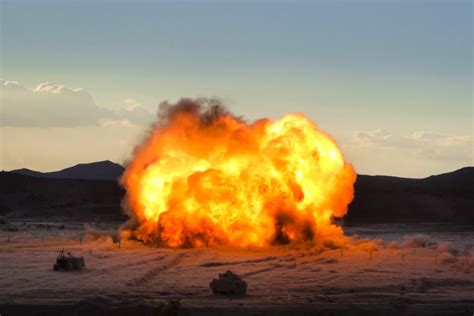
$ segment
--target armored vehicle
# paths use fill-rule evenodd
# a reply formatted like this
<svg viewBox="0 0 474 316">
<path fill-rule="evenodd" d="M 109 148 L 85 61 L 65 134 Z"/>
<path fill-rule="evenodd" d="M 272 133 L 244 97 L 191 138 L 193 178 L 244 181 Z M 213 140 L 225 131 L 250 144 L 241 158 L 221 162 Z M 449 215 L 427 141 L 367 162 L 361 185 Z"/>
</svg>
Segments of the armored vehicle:
<svg viewBox="0 0 474 316">
<path fill-rule="evenodd" d="M 210 284 L 210 287 L 213 293 L 213 294 L 232 295 L 241 295 L 245 294 L 247 289 L 247 285 L 246 281 L 242 280 L 238 275 L 230 271 L 226 271 L 225 273 L 219 275 L 218 279 L 214 279 Z"/>
<path fill-rule="evenodd" d="M 56 271 L 70 271 L 81 270 L 85 268 L 85 262 L 83 257 L 77 257 L 73 256 L 69 251 L 65 256 L 64 251 L 64 250 L 61 250 L 58 255 L 57 257 L 56 264 L 54 264 L 53 270 Z"/>
</svg>

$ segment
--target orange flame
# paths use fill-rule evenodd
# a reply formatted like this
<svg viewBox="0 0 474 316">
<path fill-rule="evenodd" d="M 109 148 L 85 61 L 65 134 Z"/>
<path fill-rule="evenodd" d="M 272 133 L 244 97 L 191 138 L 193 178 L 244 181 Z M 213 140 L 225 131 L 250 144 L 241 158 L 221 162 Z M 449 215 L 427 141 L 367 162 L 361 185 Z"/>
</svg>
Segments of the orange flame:
<svg viewBox="0 0 474 316">
<path fill-rule="evenodd" d="M 200 246 L 208 243 L 241 246 L 264 246 L 272 244 L 341 236 L 343 231 L 331 223 L 332 216 L 344 216 L 353 197 L 353 185 L 356 176 L 352 166 L 346 162 L 334 141 L 303 114 L 292 114 L 275 121 L 264 119 L 248 124 L 216 106 L 205 108 L 191 100 L 183 100 L 175 106 L 167 106 L 168 116 L 165 121 L 155 126 L 146 140 L 135 152 L 135 156 L 125 172 L 122 180 L 127 191 L 126 205 L 132 218 L 133 228 L 123 231 L 123 236 L 133 237 L 146 242 L 160 241 L 171 247 L 188 246 Z M 178 109 L 183 103 L 189 105 L 183 109 Z"/>
</svg>

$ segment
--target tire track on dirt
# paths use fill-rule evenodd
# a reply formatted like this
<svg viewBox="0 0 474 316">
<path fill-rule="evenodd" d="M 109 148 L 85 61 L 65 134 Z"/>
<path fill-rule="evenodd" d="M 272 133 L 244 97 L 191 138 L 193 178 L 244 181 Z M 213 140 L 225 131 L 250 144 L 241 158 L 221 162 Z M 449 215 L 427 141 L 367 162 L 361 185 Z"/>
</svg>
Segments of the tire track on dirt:
<svg viewBox="0 0 474 316">
<path fill-rule="evenodd" d="M 156 277 L 159 273 L 163 272 L 173 267 L 179 263 L 185 255 L 183 254 L 179 254 L 175 256 L 166 264 L 166 263 L 162 265 L 157 266 L 149 270 L 140 277 L 136 277 L 126 282 L 126 285 L 133 287 L 140 286 L 142 286 L 146 284 Z"/>
<path fill-rule="evenodd" d="M 141 258 L 138 259 L 141 259 L 134 262 L 132 262 L 122 263 L 114 265 L 108 266 L 103 267 L 105 268 L 100 268 L 88 270 L 93 274 L 107 274 L 120 272 L 121 270 L 128 269 L 131 267 L 137 268 L 138 270 L 142 266 L 149 264 L 153 262 L 159 262 L 165 259 L 166 258 L 163 254 L 158 256 L 154 255 L 149 257 L 152 257 L 150 258 L 145 259 Z"/>
<path fill-rule="evenodd" d="M 278 259 L 277 257 L 273 256 L 268 256 L 261 258 L 253 259 L 238 261 L 226 261 L 222 262 L 218 261 L 205 262 L 201 264 L 200 263 L 200 267 L 212 267 L 228 265 L 239 265 L 244 264 L 259 263 L 271 261 Z"/>
<path fill-rule="evenodd" d="M 264 273 L 272 271 L 276 269 L 294 269 L 296 268 L 296 264 L 284 265 L 278 263 L 274 263 L 269 266 L 259 269 L 247 272 L 247 273 L 242 274 L 242 277 L 247 277 L 252 276 L 258 274 Z"/>
</svg>

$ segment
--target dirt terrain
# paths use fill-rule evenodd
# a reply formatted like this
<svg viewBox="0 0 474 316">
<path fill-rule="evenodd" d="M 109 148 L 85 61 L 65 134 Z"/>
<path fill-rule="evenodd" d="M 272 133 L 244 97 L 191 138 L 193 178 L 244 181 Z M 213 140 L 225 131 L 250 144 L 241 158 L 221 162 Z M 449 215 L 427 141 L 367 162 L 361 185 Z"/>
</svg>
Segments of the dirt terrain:
<svg viewBox="0 0 474 316">
<path fill-rule="evenodd" d="M 34 315 L 38 312 L 44 315 L 102 315 L 115 309 L 129 310 L 130 314 L 152 314 L 173 315 L 173 307 L 158 308 L 160 303 L 168 304 L 168 299 L 179 300 L 179 315 L 276 315 L 288 313 L 295 315 L 398 315 L 402 314 L 413 315 L 472 315 L 474 308 L 474 258 L 473 251 L 474 231 L 469 228 L 442 230 L 428 234 L 407 234 L 407 228 L 395 226 L 371 226 L 347 228 L 348 234 L 357 235 L 354 245 L 348 244 L 342 249 L 329 245 L 316 247 L 310 244 L 278 246 L 262 249 L 231 249 L 212 246 L 199 249 L 174 249 L 152 248 L 133 241 L 113 242 L 118 223 L 94 224 L 59 222 L 14 222 L 5 224 L 0 236 L 0 311 L 2 315 Z M 227 269 L 242 276 L 248 283 L 247 296 L 237 298 L 212 296 L 209 289 L 209 282 Z M 54 272 L 52 268 L 57 252 L 62 249 L 84 257 L 87 269 L 81 273 Z"/>
</svg>

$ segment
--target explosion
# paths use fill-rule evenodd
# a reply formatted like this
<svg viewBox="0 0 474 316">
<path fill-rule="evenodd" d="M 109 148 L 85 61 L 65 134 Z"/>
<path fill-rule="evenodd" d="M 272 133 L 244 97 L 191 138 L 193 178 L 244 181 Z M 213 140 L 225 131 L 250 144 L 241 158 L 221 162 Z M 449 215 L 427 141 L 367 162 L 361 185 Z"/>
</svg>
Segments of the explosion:
<svg viewBox="0 0 474 316">
<path fill-rule="evenodd" d="M 353 197 L 353 186 L 356 175 L 351 165 L 345 162 L 342 154 L 333 140 L 302 114 L 289 114 L 278 120 L 262 119 L 249 123 L 231 114 L 216 100 L 197 100 L 183 99 L 173 106 L 167 103 L 161 105 L 158 120 L 143 143 L 135 149 L 134 156 L 122 178 L 127 194 L 124 205 L 131 218 L 126 229 L 121 232 L 123 237 L 135 238 L 146 243 L 158 242 L 171 247 L 199 247 L 210 243 L 245 247 L 249 245 L 260 246 L 297 241 L 320 240 L 342 236 L 342 229 L 332 224 L 332 218 L 344 216 Z"/>
</svg>

